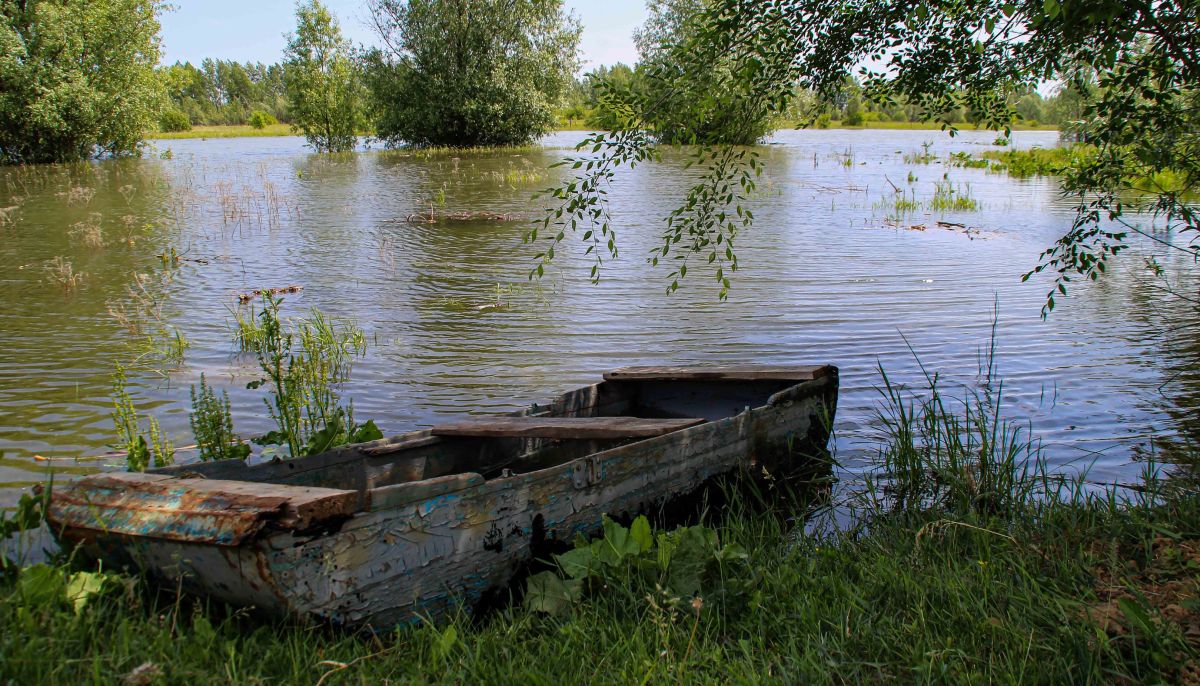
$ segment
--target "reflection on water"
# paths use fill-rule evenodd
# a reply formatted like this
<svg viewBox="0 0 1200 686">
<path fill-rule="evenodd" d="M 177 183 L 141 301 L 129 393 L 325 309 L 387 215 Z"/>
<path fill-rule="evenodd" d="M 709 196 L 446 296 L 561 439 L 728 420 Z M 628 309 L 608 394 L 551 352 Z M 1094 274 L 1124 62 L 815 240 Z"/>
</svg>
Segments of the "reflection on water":
<svg viewBox="0 0 1200 686">
<path fill-rule="evenodd" d="M 238 294 L 262 287 L 303 285 L 284 305 L 292 315 L 314 307 L 359 321 L 373 345 L 348 388 L 360 418 L 374 418 L 387 434 L 431 424 L 440 416 L 513 409 L 597 379 L 601 371 L 619 365 L 692 362 L 831 363 L 841 366 L 843 386 L 836 429 L 838 457 L 852 471 L 872 458 L 879 363 L 902 382 L 921 379 L 912 352 L 949 382 L 977 385 L 997 300 L 1000 308 L 996 361 L 1010 415 L 1029 419 L 1055 465 L 1088 466 L 1096 480 L 1129 480 L 1139 472 L 1130 457 L 1150 454 L 1150 437 L 1195 436 L 1200 386 L 1195 309 L 1164 302 L 1135 255 L 1102 282 L 1078 287 L 1047 322 L 1038 317 L 1047 282 L 1020 283 L 1020 277 L 1068 224 L 1072 213 L 1048 180 L 1016 180 L 979 170 L 904 161 L 926 142 L 941 161 L 954 151 L 983 152 L 995 136 L 970 131 L 953 140 L 936 132 L 814 131 L 781 133 L 763 151 L 767 175 L 755 198 L 756 227 L 740 238 L 739 269 L 726 304 L 702 269 L 690 273 L 682 291 L 665 295 L 667 269 L 652 269 L 643 262 L 691 177 L 680 152 L 621 176 L 609 193 L 623 258 L 608 264 L 600 285 L 590 285 L 582 249 L 560 257 L 540 284 L 525 281 L 533 251 L 520 243 L 524 221 L 413 222 L 414 213 L 485 211 L 531 220 L 541 209 L 530 195 L 559 178 L 548 168 L 580 134 L 552 135 L 541 150 L 426 155 L 381 151 L 326 157 L 309 154 L 296 138 L 171 141 L 173 158 L 0 171 L 0 309 L 0 485 L 0 505 L 11 505 L 21 485 L 105 464 L 68 459 L 103 452 L 111 436 L 109 375 L 115 362 L 154 353 L 141 342 L 153 319 L 183 332 L 191 343 L 182 366 L 165 375 L 143 368 L 130 381 L 141 409 L 155 413 L 180 446 L 188 444 L 187 389 L 202 373 L 229 389 L 239 432 L 248 435 L 267 429 L 259 394 L 243 388 L 256 374 L 251 360 L 234 354 L 230 336 Z M 968 192 L 980 209 L 944 215 L 925 209 L 939 181 Z M 52 282 L 44 265 L 61 256 L 85 277 L 72 291 Z M 1017 146 L 1054 144 L 1053 133 L 1016 133 Z M 77 226 L 99 216 L 102 247 Z M 920 207 L 898 214 L 894 187 Z M 183 258 L 174 264 L 157 256 L 173 249 Z"/>
</svg>

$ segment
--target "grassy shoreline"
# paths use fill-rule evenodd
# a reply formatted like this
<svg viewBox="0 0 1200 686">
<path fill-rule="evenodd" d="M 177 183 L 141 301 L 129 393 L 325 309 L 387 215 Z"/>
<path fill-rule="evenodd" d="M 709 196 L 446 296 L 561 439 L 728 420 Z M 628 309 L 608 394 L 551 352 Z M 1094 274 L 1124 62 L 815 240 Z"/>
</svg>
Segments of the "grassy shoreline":
<svg viewBox="0 0 1200 686">
<path fill-rule="evenodd" d="M 1131 491 L 1090 492 L 1081 480 L 1060 479 L 1045 471 L 1034 442 L 994 415 L 981 399 L 944 399 L 935 385 L 918 398 L 887 385 L 878 469 L 847 504 L 861 509 L 855 525 L 813 535 L 794 519 L 797 500 L 777 497 L 785 482 L 740 491 L 702 520 L 722 552 L 695 594 L 672 591 L 673 577 L 646 574 L 648 560 L 632 557 L 608 567 L 578 600 L 557 614 L 542 614 L 516 602 L 478 621 L 466 615 L 368 636 L 252 618 L 242 612 L 151 591 L 137 578 L 111 576 L 77 608 L 63 591 L 70 565 L 7 573 L 0 583 L 0 680 L 24 683 L 192 683 L 196 682 L 365 684 L 382 682 L 556 684 L 567 674 L 584 683 L 787 683 L 938 682 L 1137 683 L 1176 682 L 1200 677 L 1200 501 L 1190 472 Z"/>
<path fill-rule="evenodd" d="M 147 140 L 168 140 L 218 138 L 257 137 L 275 137 L 296 135 L 289 124 L 272 124 L 260 129 L 247 125 L 225 126 L 194 126 L 191 130 L 174 132 L 163 132 L 157 131 L 147 133 Z"/>
</svg>

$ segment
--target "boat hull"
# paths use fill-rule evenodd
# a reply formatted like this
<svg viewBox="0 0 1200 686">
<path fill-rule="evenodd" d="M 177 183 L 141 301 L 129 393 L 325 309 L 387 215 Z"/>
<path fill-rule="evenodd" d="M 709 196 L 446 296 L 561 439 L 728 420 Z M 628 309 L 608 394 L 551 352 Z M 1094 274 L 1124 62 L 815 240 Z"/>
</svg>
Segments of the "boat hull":
<svg viewBox="0 0 1200 686">
<path fill-rule="evenodd" d="M 488 479 L 476 474 L 458 474 L 372 491 L 358 512 L 302 530 L 264 530 L 233 545 L 128 534 L 60 524 L 57 533 L 89 557 L 139 568 L 166 585 L 274 615 L 308 618 L 345 626 L 383 628 L 474 606 L 488 590 L 503 586 L 543 546 L 597 531 L 605 514 L 618 517 L 648 512 L 693 492 L 714 477 L 739 470 L 776 472 L 800 467 L 825 448 L 836 402 L 837 370 L 823 377 L 797 384 L 772 395 L 765 405 L 669 434 L 608 449 L 542 469 Z"/>
</svg>

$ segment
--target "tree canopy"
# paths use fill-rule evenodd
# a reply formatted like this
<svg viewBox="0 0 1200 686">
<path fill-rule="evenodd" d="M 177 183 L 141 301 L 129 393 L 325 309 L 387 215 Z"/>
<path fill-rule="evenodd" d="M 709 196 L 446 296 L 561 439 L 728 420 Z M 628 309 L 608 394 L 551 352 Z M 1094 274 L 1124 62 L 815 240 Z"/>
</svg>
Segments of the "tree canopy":
<svg viewBox="0 0 1200 686">
<path fill-rule="evenodd" d="M 1197 257 L 1198 216 L 1184 199 L 1194 196 L 1200 176 L 1195 106 L 1200 65 L 1200 30 L 1194 1 L 1132 2 L 1121 0 L 929 0 L 920 3 L 897 0 L 780 0 L 769 4 L 747 0 L 714 0 L 688 21 L 689 31 L 665 49 L 662 61 L 675 71 L 659 73 L 680 92 L 688 92 L 699 74 L 708 79 L 709 90 L 736 95 L 736 111 L 748 121 L 788 111 L 800 91 L 831 98 L 850 76 L 857 75 L 870 102 L 914 104 L 953 133 L 957 112 L 966 108 L 980 125 L 1007 131 L 1021 97 L 1048 80 L 1061 80 L 1081 95 L 1074 133 L 1097 149 L 1063 177 L 1063 190 L 1076 201 L 1076 221 L 1034 269 L 1056 274 L 1055 290 L 1047 296 L 1047 312 L 1074 277 L 1099 278 L 1109 258 L 1125 249 L 1128 232 L 1141 233 Z M 697 255 L 713 267 L 724 296 L 729 286 L 728 272 L 737 267 L 733 241 L 753 220 L 743 206 L 760 168 L 753 151 L 703 147 L 693 153 L 704 172 L 665 225 L 662 244 L 650 256 L 652 262 L 673 257 L 672 288 L 686 274 L 688 259 Z M 539 259 L 548 261 L 565 235 L 578 228 L 592 253 L 616 254 L 602 188 L 618 167 L 654 159 L 656 140 L 650 135 L 660 102 L 647 99 L 621 129 L 588 137 L 580 148 L 596 152 L 567 160 L 577 173 L 549 194 L 554 204 L 541 227 L 528 236 L 550 241 Z M 1129 220 L 1134 210 L 1148 210 L 1178 230 L 1175 242 Z"/>
<path fill-rule="evenodd" d="M 0 163 L 62 162 L 104 155 L 129 155 L 138 153 L 145 132 L 154 126 L 161 101 L 160 82 L 153 70 L 159 59 L 158 15 L 163 6 L 156 0 L 0 0 Z"/>
<path fill-rule="evenodd" d="M 365 125 L 365 91 L 359 66 L 354 57 L 351 45 L 342 35 L 339 24 L 327 8 L 317 0 L 300 0 L 296 8 L 297 31 L 289 37 L 285 53 L 283 77 L 290 103 L 288 112 L 293 128 L 302 132 L 310 145 L 320 152 L 339 152 L 353 150 L 357 141 L 357 131 Z"/>
<path fill-rule="evenodd" d="M 388 144 L 487 146 L 524 144 L 551 130 L 554 123 L 553 111 L 573 83 L 580 29 L 577 23 L 563 12 L 562 0 L 370 0 L 371 15 L 384 47 L 371 55 L 370 82 L 378 110 L 377 135 Z"/>
<path fill-rule="evenodd" d="M 635 108 L 645 113 L 645 125 L 661 143 L 696 143 L 754 144 L 773 131 L 774 116 L 760 109 L 745 109 L 751 101 L 741 89 L 749 83 L 727 78 L 732 63 L 728 56 L 717 54 L 706 63 L 692 62 L 689 69 L 679 69 L 674 48 L 679 45 L 692 43 L 703 26 L 698 20 L 710 4 L 708 0 L 648 0 L 649 18 L 635 33 L 634 39 L 640 54 L 639 71 L 643 76 L 643 85 L 639 90 L 609 93 L 609 97 L 617 101 L 624 95 L 632 95 Z M 724 83 L 725 88 L 713 88 L 713 83 Z"/>
</svg>

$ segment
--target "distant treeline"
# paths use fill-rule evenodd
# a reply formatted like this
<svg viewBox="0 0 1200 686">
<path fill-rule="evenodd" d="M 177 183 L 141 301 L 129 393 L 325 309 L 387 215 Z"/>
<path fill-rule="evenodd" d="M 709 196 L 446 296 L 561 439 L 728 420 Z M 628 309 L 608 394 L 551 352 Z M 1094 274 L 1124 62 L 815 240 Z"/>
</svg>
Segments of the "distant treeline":
<svg viewBox="0 0 1200 686">
<path fill-rule="evenodd" d="M 198 67 L 187 61 L 158 69 L 168 103 L 162 110 L 159 127 L 164 130 L 181 130 L 193 125 L 240 125 L 250 123 L 253 115 L 258 112 L 280 121 L 288 122 L 288 100 L 285 90 L 283 65 L 204 59 Z"/>
<path fill-rule="evenodd" d="M 582 124 L 589 128 L 610 129 L 616 126 L 623 114 L 619 107 L 613 107 L 610 103 L 628 100 L 628 97 L 606 97 L 606 94 L 622 96 L 645 93 L 652 87 L 641 67 L 619 63 L 610 67 L 602 66 L 577 79 L 569 94 L 567 104 L 558 111 L 560 122 Z M 878 122 L 925 123 L 933 118 L 918 105 L 902 102 L 883 104 L 864 98 L 862 85 L 850 78 L 837 97 L 818 101 L 813 94 L 802 92 L 797 94 L 788 113 L 779 124 L 786 125 L 803 122 L 807 118 L 813 119 L 812 126 L 823 127 L 837 122 L 843 125 L 858 126 Z M 1081 116 L 1084 99 L 1074 88 L 1066 86 L 1047 98 L 1034 91 L 1010 97 L 1016 116 L 1014 124 L 1029 126 L 1060 126 L 1077 119 Z M 968 108 L 962 108 L 951 114 L 951 121 L 960 124 L 975 123 L 976 117 Z"/>
<path fill-rule="evenodd" d="M 196 66 L 186 61 L 158 69 L 168 101 L 160 121 L 161 130 L 179 130 L 195 125 L 239 125 L 290 121 L 284 74 L 286 65 L 206 59 Z M 601 66 L 576 79 L 556 113 L 559 124 L 601 129 L 613 128 L 621 115 L 604 96 L 605 88 L 632 91 L 648 88 L 639 68 L 619 63 L 610 67 Z M 865 99 L 860 85 L 852 79 L 837 97 L 817 104 L 816 127 L 827 126 L 834 122 L 854 126 L 880 122 L 922 123 L 931 119 L 919 106 L 903 102 L 882 104 Z M 1072 88 L 1065 88 L 1047 98 L 1035 91 L 1012 97 L 1017 124 L 1032 126 L 1060 126 L 1079 117 L 1083 100 Z M 799 121 L 813 104 L 813 96 L 800 93 L 787 120 Z M 973 123 L 972 113 L 964 107 L 951 117 L 957 123 Z"/>
</svg>

